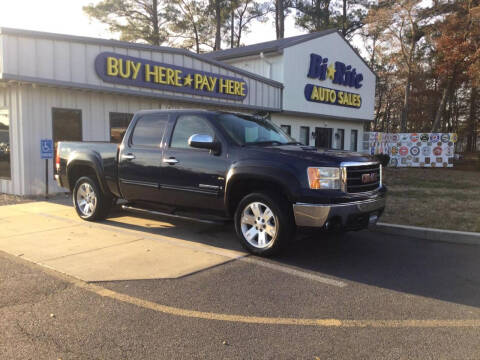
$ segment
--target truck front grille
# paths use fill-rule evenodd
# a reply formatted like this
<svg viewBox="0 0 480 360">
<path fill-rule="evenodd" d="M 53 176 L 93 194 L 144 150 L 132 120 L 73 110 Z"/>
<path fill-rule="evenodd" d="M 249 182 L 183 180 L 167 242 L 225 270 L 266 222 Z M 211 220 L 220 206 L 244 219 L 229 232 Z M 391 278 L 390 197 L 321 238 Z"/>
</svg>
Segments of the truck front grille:
<svg viewBox="0 0 480 360">
<path fill-rule="evenodd" d="M 351 166 L 347 165 L 345 167 L 346 181 L 344 181 L 345 187 L 345 191 L 349 193 L 355 193 L 371 191 L 375 190 L 380 187 L 381 183 L 381 168 L 380 164 L 376 164 L 358 165 Z"/>
</svg>

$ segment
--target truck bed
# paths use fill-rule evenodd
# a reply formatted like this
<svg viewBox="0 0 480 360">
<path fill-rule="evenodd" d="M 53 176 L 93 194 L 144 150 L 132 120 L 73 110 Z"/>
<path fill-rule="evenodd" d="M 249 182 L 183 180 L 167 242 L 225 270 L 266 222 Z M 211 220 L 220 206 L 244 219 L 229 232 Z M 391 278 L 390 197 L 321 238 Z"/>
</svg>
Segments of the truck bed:
<svg viewBox="0 0 480 360">
<path fill-rule="evenodd" d="M 113 194 L 119 194 L 117 179 L 117 156 L 119 145 L 115 143 L 105 142 L 76 142 L 60 141 L 57 146 L 57 150 L 60 162 L 60 171 L 57 173 L 60 177 L 62 184 L 68 188 L 68 180 L 66 171 L 68 164 L 72 159 L 90 161 L 94 159 L 97 164 L 102 170 L 106 184 Z M 70 184 L 70 190 L 73 190 L 74 184 Z"/>
</svg>

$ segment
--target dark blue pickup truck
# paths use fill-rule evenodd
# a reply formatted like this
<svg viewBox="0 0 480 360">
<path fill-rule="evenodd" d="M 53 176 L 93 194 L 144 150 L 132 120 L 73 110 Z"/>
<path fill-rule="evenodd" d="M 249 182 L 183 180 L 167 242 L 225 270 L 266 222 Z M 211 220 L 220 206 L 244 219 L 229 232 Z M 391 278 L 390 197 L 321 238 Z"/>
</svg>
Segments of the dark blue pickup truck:
<svg viewBox="0 0 480 360">
<path fill-rule="evenodd" d="M 91 221 L 105 218 L 116 199 L 123 199 L 127 210 L 213 222 L 233 220 L 238 237 L 245 248 L 254 254 L 269 255 L 279 250 L 293 237 L 296 227 L 347 230 L 362 229 L 375 222 L 384 210 L 386 189 L 382 184 L 382 169 L 380 164 L 365 156 L 342 151 L 324 150 L 302 145 L 291 138 L 273 123 L 261 117 L 227 112 L 194 110 L 149 110 L 136 113 L 125 134 L 121 145 L 98 142 L 59 142 L 56 156 L 56 179 L 59 185 L 72 191 L 74 207 L 81 218 Z"/>
</svg>

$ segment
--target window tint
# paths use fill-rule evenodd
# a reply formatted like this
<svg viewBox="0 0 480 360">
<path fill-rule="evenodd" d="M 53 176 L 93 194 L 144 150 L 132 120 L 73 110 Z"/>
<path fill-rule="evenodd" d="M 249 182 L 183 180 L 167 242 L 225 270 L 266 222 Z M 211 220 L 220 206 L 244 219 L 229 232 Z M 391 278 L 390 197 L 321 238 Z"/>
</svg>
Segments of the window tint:
<svg viewBox="0 0 480 360">
<path fill-rule="evenodd" d="M 54 108 L 52 110 L 53 140 L 56 145 L 60 141 L 82 141 L 82 115 L 81 110 L 69 109 Z"/>
<path fill-rule="evenodd" d="M 358 130 L 351 130 L 350 146 L 350 150 L 357 152 L 358 134 Z"/>
<path fill-rule="evenodd" d="M 109 112 L 110 128 L 110 141 L 114 143 L 119 143 L 121 142 L 126 131 L 134 115 L 130 113 Z"/>
<path fill-rule="evenodd" d="M 155 147 L 159 147 L 162 141 L 166 126 L 168 118 L 169 117 L 156 114 L 149 114 L 141 117 L 136 123 L 132 137 L 132 144 L 138 146 Z"/>
<path fill-rule="evenodd" d="M 289 125 L 281 125 L 281 128 L 286 134 L 291 135 L 291 126 Z"/>
<path fill-rule="evenodd" d="M 246 145 L 267 142 L 278 142 L 284 144 L 294 140 L 272 122 L 268 120 L 257 117 L 237 114 L 229 114 L 227 113 L 216 116 L 217 122 L 236 143 L 240 145 Z"/>
<path fill-rule="evenodd" d="M 337 129 L 336 137 L 336 141 L 337 149 L 344 150 L 344 141 L 345 133 L 344 129 Z"/>
<path fill-rule="evenodd" d="M 4 110 L 0 110 L 0 178 L 9 179 L 11 178 L 10 149 L 12 147 L 10 146 L 9 125 L 9 115 L 8 110 Z"/>
<path fill-rule="evenodd" d="M 301 126 L 300 129 L 300 136 L 299 140 L 302 144 L 307 145 L 309 145 L 310 132 L 310 128 L 305 126 Z"/>
<path fill-rule="evenodd" d="M 185 115 L 179 117 L 176 123 L 172 137 L 171 143 L 171 147 L 180 148 L 191 148 L 188 144 L 188 140 L 192 135 L 197 134 L 206 134 L 212 136 L 213 139 L 215 135 L 213 130 L 208 123 L 208 122 L 203 116 L 195 115 Z"/>
</svg>

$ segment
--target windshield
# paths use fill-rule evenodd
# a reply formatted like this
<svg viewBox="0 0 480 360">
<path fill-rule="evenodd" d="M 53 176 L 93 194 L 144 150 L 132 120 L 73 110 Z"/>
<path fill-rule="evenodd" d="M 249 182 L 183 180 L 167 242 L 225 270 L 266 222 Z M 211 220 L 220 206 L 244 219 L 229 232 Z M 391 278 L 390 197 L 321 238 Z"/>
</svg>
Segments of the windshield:
<svg viewBox="0 0 480 360">
<path fill-rule="evenodd" d="M 279 127 L 271 122 L 267 120 L 246 115 L 232 114 L 222 114 L 217 116 L 218 123 L 235 142 L 240 145 L 251 145 L 255 144 L 278 145 L 297 143 Z"/>
</svg>

